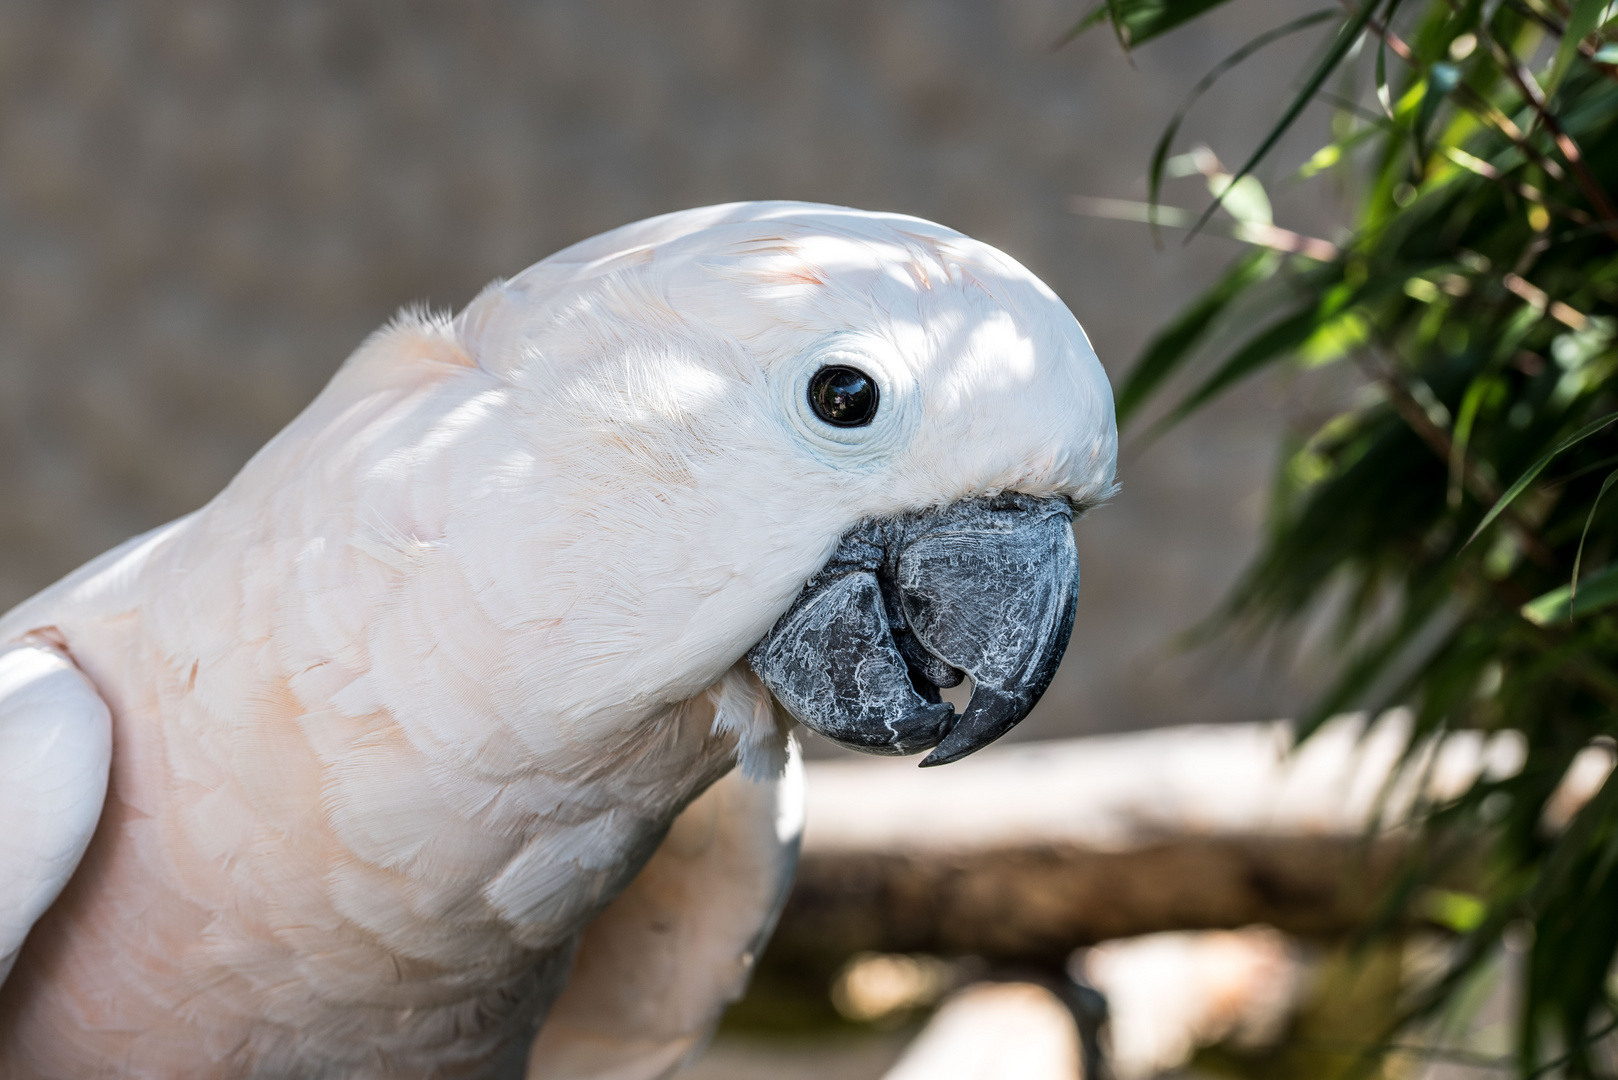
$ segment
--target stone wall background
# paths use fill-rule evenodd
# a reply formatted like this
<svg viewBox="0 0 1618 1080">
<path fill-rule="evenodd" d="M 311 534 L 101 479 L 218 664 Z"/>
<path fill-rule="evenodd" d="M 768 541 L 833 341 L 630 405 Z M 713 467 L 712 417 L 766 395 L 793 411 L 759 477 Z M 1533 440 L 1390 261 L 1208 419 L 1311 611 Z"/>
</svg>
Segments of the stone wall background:
<svg viewBox="0 0 1618 1080">
<path fill-rule="evenodd" d="M 793 4 L 734 0 L 394 3 L 341 0 L 250 5 L 2 0 L 0 4 L 0 610 L 121 539 L 199 506 L 310 397 L 361 338 L 407 301 L 458 308 L 492 277 L 511 274 L 567 243 L 630 220 L 682 207 L 747 198 L 799 198 L 918 213 L 998 244 L 1044 277 L 1081 318 L 1115 379 L 1151 332 L 1232 257 L 1234 244 L 1214 238 L 1154 250 L 1144 227 L 1074 217 L 1065 207 L 1071 193 L 1141 198 L 1150 146 L 1190 83 L 1254 34 L 1296 14 L 1288 0 L 1250 0 L 1125 59 L 1105 30 L 1052 50 L 1088 0 L 818 0 Z M 1054 689 L 1017 737 L 1040 737 L 1172 723 L 1268 717 L 1295 707 L 1301 686 L 1220 651 L 1180 656 L 1169 640 L 1211 609 L 1253 548 L 1278 437 L 1296 388 L 1270 383 L 1248 387 L 1149 449 L 1125 448 L 1122 495 L 1079 529 L 1084 582 L 1072 648 Z M 1238 160 L 1277 111 L 1302 54 L 1285 46 L 1232 77 L 1200 106 L 1187 130 Z M 1327 229 L 1331 207 L 1307 190 L 1280 200 L 1282 223 Z M 1290 143 L 1291 161 L 1313 149 L 1314 117 Z"/>
</svg>

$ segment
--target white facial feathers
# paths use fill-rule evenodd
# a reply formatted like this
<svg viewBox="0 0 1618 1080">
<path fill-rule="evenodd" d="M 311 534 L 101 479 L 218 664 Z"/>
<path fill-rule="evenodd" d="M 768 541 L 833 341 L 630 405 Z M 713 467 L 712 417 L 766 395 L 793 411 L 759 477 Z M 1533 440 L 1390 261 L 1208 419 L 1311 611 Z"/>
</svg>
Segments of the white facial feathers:
<svg viewBox="0 0 1618 1080">
<path fill-rule="evenodd" d="M 1064 494 L 1081 503 L 1095 503 L 1111 492 L 1116 446 L 1110 388 L 1083 331 L 1057 297 L 1026 269 L 994 248 L 920 219 L 802 203 L 746 203 L 682 212 L 623 227 L 565 250 L 483 294 L 456 322 L 462 341 L 477 361 L 520 382 L 554 382 L 585 398 L 612 396 L 611 406 L 665 424 L 668 455 L 764 452 L 798 458 L 800 475 L 901 505 L 936 503 L 1000 488 Z M 835 353 L 860 361 L 882 387 L 882 407 L 870 428 L 838 431 L 803 415 L 803 388 L 810 373 Z M 857 509 L 872 514 L 898 507 L 870 503 Z"/>
</svg>

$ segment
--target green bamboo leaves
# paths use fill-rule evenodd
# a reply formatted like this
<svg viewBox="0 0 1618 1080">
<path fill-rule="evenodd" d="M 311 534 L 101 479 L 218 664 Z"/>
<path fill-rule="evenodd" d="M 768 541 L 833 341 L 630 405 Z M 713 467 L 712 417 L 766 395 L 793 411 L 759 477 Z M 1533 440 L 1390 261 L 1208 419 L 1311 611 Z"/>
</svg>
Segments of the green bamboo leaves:
<svg viewBox="0 0 1618 1080">
<path fill-rule="evenodd" d="M 1588 438 L 1618 421 L 1618 413 L 1611 413 L 1596 419 L 1563 440 L 1535 461 L 1489 509 L 1467 540 L 1468 545 L 1502 514 L 1540 475 L 1552 461 Z"/>
<path fill-rule="evenodd" d="M 1453 969 L 1412 1005 L 1410 1018 L 1445 1010 L 1513 924 L 1532 927 L 1514 1046 L 1521 1076 L 1596 1076 L 1591 1033 L 1618 1030 L 1618 1004 L 1607 991 L 1618 950 L 1618 780 L 1613 780 L 1559 832 L 1546 830 L 1553 795 L 1581 749 L 1618 736 L 1618 458 L 1618 43 L 1618 7 L 1609 0 L 1345 0 L 1342 11 L 1303 11 L 1253 40 L 1207 74 L 1172 117 L 1147 166 L 1150 201 L 1142 220 L 1181 225 L 1227 213 L 1231 234 L 1259 244 L 1157 335 L 1117 390 L 1120 423 L 1155 415 L 1157 432 L 1262 373 L 1351 364 L 1360 386 L 1337 411 L 1296 434 L 1283 458 L 1263 547 L 1211 626 L 1296 640 L 1301 622 L 1327 617 L 1325 656 L 1336 676 L 1299 725 L 1305 732 L 1336 710 L 1407 705 L 1415 716 L 1411 745 L 1451 728 L 1516 729 L 1528 747 L 1525 767 L 1430 808 L 1402 914 L 1458 935 Z M 1303 41 L 1315 26 L 1327 35 L 1301 63 L 1298 87 L 1235 172 L 1198 165 L 1215 197 L 1200 217 L 1157 203 L 1172 193 L 1177 163 L 1213 158 L 1212 150 L 1176 148 L 1198 96 L 1259 49 Z M 1314 102 L 1336 109 L 1331 138 L 1299 173 L 1301 180 L 1330 171 L 1356 193 L 1341 235 L 1303 245 L 1264 242 L 1289 234 L 1251 195 L 1250 173 Z M 1212 9 L 1206 0 L 1113 0 L 1093 14 L 1135 47 Z M 1463 917 L 1430 901 L 1443 891 L 1443 856 L 1483 836 L 1492 846 Z"/>
<path fill-rule="evenodd" d="M 1520 609 L 1523 617 L 1537 626 L 1544 626 L 1597 612 L 1618 602 L 1618 566 L 1608 566 L 1590 575 L 1575 596 L 1572 584 L 1561 586 L 1530 601 Z"/>
<path fill-rule="evenodd" d="M 1110 22 L 1125 48 L 1138 46 L 1191 20 L 1227 0 L 1104 0 L 1076 24 L 1063 39 L 1063 43 L 1096 25 Z"/>
<path fill-rule="evenodd" d="M 1271 252 L 1258 251 L 1244 256 L 1218 284 L 1155 336 L 1118 390 L 1115 404 L 1119 425 L 1124 424 L 1153 393 L 1187 361 L 1218 319 L 1254 285 L 1274 274 L 1280 262 Z"/>
<path fill-rule="evenodd" d="M 1544 92 L 1548 96 L 1553 94 L 1570 68 L 1573 60 L 1579 54 L 1581 43 L 1598 28 L 1602 14 L 1609 9 L 1611 0 L 1574 0 L 1551 68 L 1544 82 Z"/>
</svg>

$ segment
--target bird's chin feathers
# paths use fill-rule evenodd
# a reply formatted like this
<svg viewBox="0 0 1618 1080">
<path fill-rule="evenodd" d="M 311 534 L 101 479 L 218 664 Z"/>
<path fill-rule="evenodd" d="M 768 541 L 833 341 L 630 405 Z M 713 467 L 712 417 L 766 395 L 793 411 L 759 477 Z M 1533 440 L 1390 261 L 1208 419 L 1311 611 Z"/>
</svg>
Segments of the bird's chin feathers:
<svg viewBox="0 0 1618 1080">
<path fill-rule="evenodd" d="M 748 778 L 759 781 L 779 779 L 783 774 L 789 758 L 790 728 L 795 722 L 779 710 L 769 692 L 745 663 L 739 662 L 707 692 L 714 707 L 713 734 L 735 736 L 738 767 Z"/>
</svg>

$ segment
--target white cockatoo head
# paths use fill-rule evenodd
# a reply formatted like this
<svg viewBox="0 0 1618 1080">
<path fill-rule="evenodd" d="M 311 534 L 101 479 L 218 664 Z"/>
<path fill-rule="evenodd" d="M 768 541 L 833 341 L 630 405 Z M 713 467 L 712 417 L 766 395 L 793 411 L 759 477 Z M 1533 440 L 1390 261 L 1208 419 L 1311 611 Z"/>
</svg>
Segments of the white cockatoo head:
<svg viewBox="0 0 1618 1080">
<path fill-rule="evenodd" d="M 610 643 L 616 661 L 646 676 L 625 682 L 665 701 L 701 690 L 744 656 L 786 709 L 808 726 L 857 749 L 898 754 L 938 746 L 929 762 L 952 760 L 996 738 L 1025 715 L 1049 683 L 1071 627 L 1077 570 L 1070 519 L 1112 492 L 1117 437 L 1109 385 L 1083 330 L 1061 301 L 1027 269 L 992 247 L 919 218 L 804 203 L 756 201 L 650 218 L 579 243 L 488 289 L 455 320 L 452 332 L 480 369 L 499 380 L 524 433 L 492 468 L 510 478 L 541 468 L 572 494 L 539 510 L 573 524 L 551 522 L 547 552 L 582 550 L 589 559 L 550 558 L 515 590 L 571 589 L 575 641 Z M 525 507 L 515 480 L 504 506 L 485 512 L 509 518 L 510 560 L 522 561 Z M 972 675 L 975 696 L 960 718 L 936 691 Z M 639 636 L 627 645 L 613 619 L 634 620 Z"/>
</svg>

